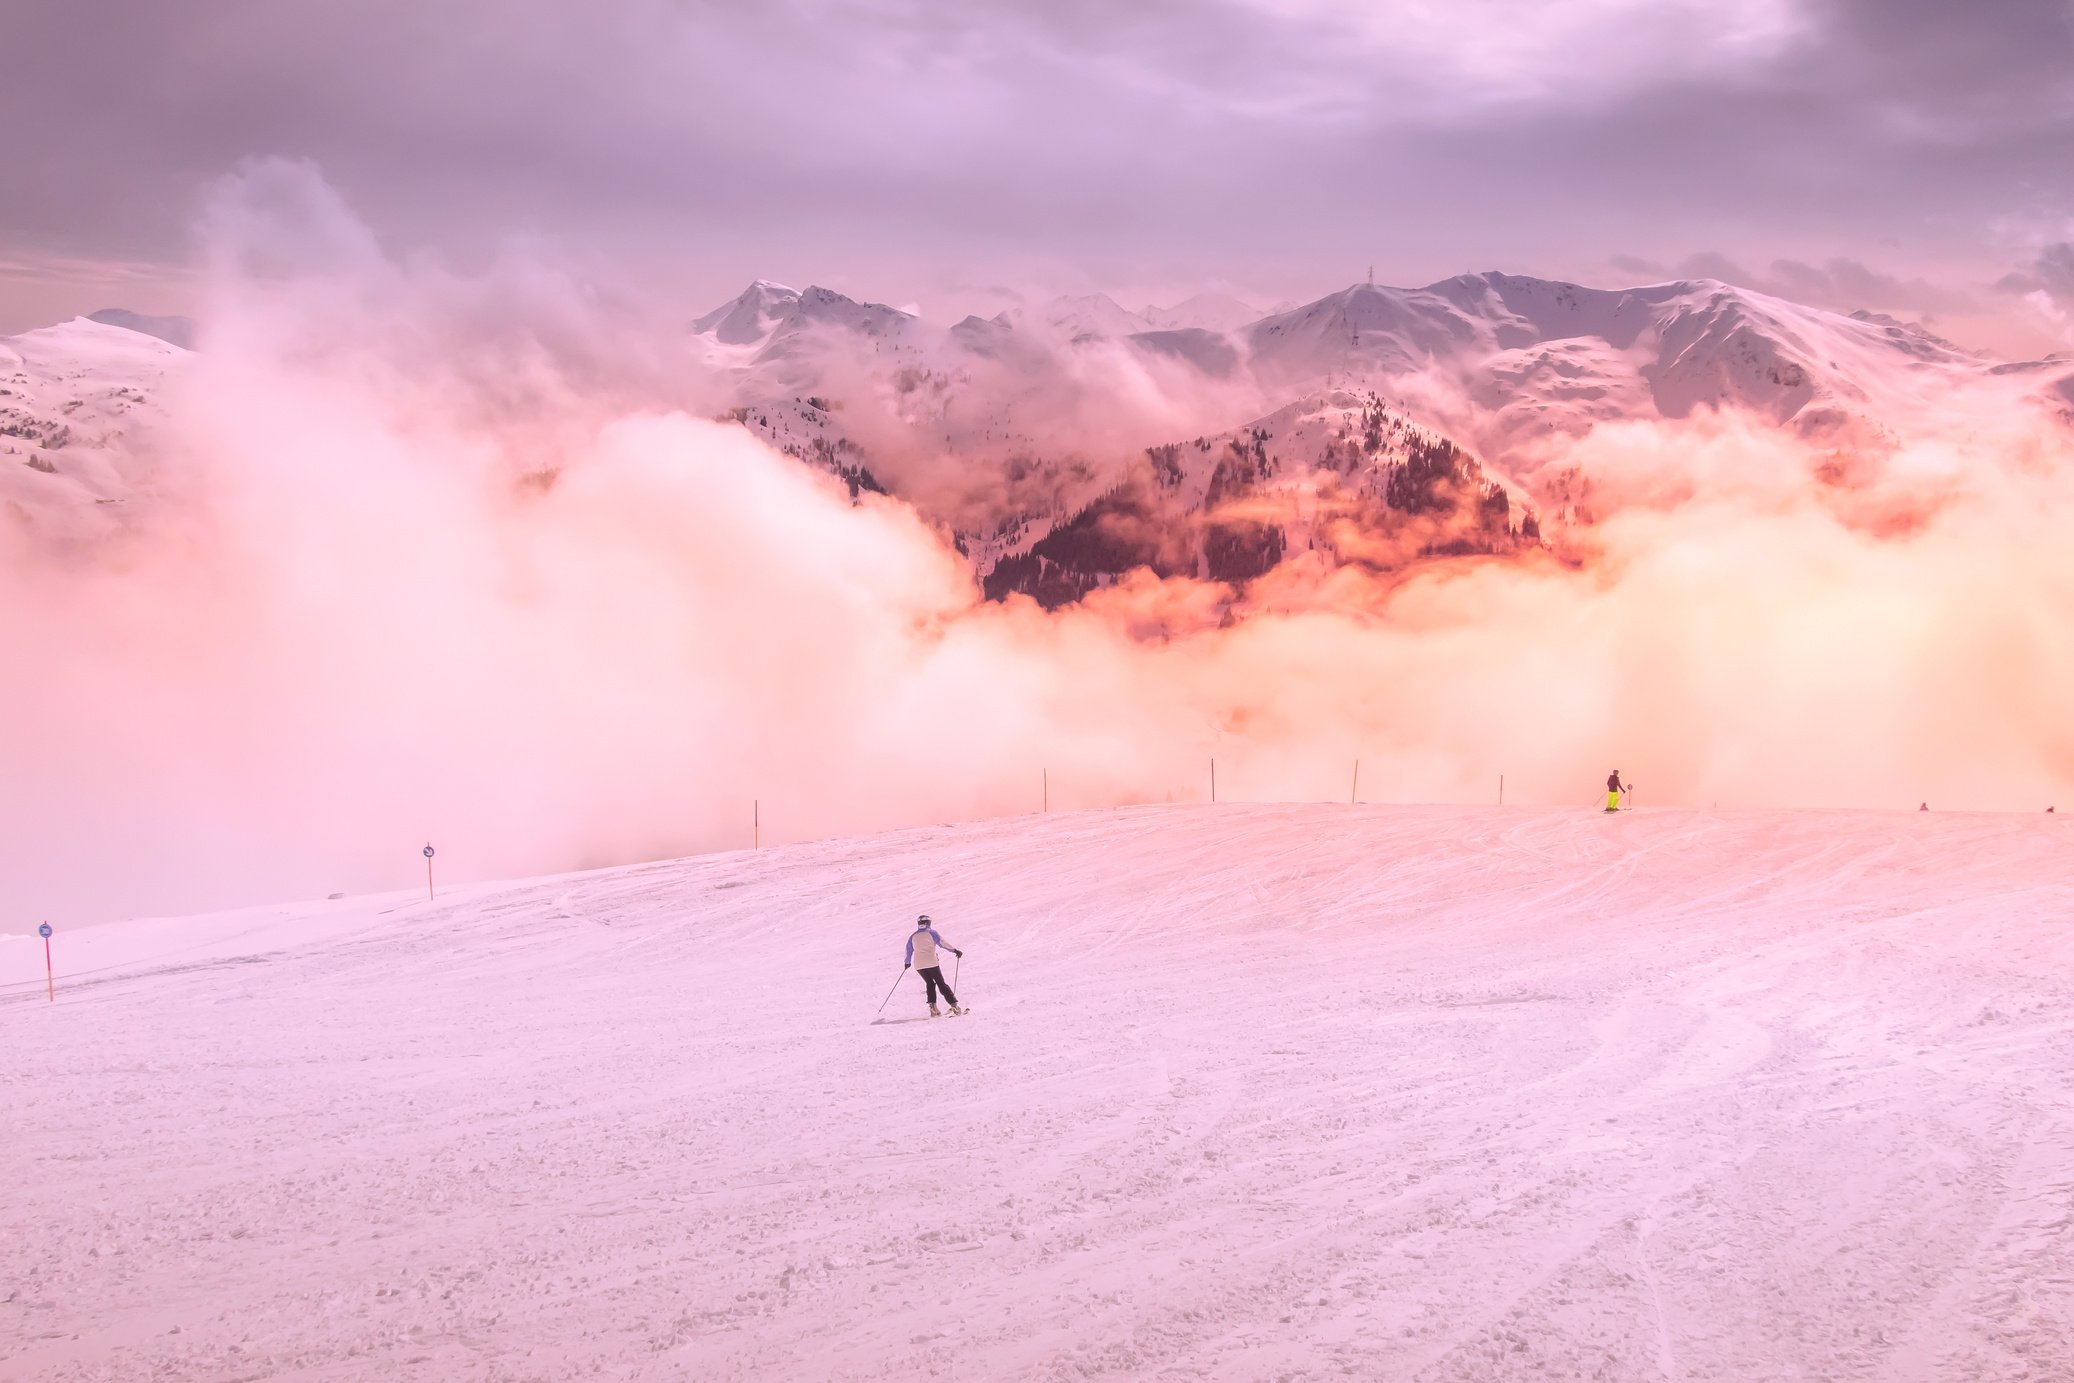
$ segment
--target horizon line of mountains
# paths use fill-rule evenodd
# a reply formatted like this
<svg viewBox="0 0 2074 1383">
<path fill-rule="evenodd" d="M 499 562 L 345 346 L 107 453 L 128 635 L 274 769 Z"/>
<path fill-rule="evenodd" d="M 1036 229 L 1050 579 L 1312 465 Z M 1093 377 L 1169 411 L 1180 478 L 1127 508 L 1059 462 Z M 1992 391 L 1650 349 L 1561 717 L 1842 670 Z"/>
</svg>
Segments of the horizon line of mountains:
<svg viewBox="0 0 2074 1383">
<path fill-rule="evenodd" d="M 1702 278 L 1607 290 L 1492 272 L 1460 275 L 1412 290 L 1364 282 L 1270 314 L 1217 294 L 1134 314 L 1099 293 L 938 327 L 913 313 L 813 286 L 800 291 L 762 279 L 690 325 L 742 398 L 732 414 L 774 446 L 839 475 L 853 489 L 893 493 L 944 519 L 994 598 L 1020 591 L 1053 606 L 1141 570 L 1242 584 L 1295 557 L 1391 569 L 1434 558 L 1510 554 L 1542 543 L 1545 515 L 1562 525 L 1592 520 L 1591 479 L 1564 465 L 1564 443 L 1607 421 L 1688 418 L 1705 409 L 1737 409 L 1831 451 L 1878 458 L 1925 395 L 1989 384 L 2074 426 L 2074 360 L 2002 363 L 1883 313 L 1838 314 Z M 1092 445 L 1058 421 L 1102 405 L 1085 376 L 1104 366 L 1211 404 L 1191 418 L 1202 430 Z M 902 465 L 916 453 L 939 453 L 999 477 L 1006 502 L 972 514 L 938 493 L 929 466 Z"/>
<path fill-rule="evenodd" d="M 969 559 L 986 595 L 1064 605 L 1141 571 L 1245 586 L 1290 561 L 1391 571 L 1432 560 L 1509 556 L 1543 545 L 1551 530 L 1594 520 L 1592 479 L 1567 462 L 1568 443 L 1603 424 L 1735 409 L 1853 463 L 1835 473 L 1861 476 L 1894 450 L 1924 408 L 1971 390 L 2074 428 L 2074 359 L 2000 362 L 1881 313 L 1835 313 L 1706 279 L 1609 289 L 1486 272 L 1410 289 L 1363 283 L 1266 315 L 1227 295 L 1201 293 L 1171 308 L 1132 313 L 1100 293 L 939 326 L 900 308 L 762 280 L 690 323 L 689 344 L 733 401 L 724 414 L 780 451 L 839 479 L 854 499 L 875 491 L 907 501 Z M 66 463 L 51 438 L 87 439 L 97 418 L 147 408 L 153 380 L 123 378 L 179 361 L 115 350 L 108 404 L 53 396 L 44 419 L 31 406 L 38 388 L 0 399 L 0 450 L 19 450 L 44 487 L 63 479 Z M 192 322 L 108 309 L 87 320 L 189 349 L 196 339 Z"/>
</svg>

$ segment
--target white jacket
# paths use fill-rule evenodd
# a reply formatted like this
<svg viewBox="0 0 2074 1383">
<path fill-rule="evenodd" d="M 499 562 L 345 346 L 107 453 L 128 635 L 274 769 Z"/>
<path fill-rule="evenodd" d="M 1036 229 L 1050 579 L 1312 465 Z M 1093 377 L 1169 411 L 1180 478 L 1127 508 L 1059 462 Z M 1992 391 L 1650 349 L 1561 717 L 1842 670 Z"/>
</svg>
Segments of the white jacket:
<svg viewBox="0 0 2074 1383">
<path fill-rule="evenodd" d="M 931 926 L 916 929 L 907 942 L 907 963 L 915 968 L 924 969 L 940 965 L 939 949 L 953 950 Z"/>
</svg>

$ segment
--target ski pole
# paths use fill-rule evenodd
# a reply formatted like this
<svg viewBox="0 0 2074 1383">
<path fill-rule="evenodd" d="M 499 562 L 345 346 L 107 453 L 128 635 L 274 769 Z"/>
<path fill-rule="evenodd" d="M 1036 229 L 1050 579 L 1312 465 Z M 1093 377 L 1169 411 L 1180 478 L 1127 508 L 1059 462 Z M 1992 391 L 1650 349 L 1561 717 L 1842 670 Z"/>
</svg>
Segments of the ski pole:
<svg viewBox="0 0 2074 1383">
<path fill-rule="evenodd" d="M 958 975 L 961 968 L 962 956 L 962 952 L 958 952 L 954 959 L 954 969 L 953 988 L 955 989 L 958 979 Z"/>
<path fill-rule="evenodd" d="M 884 1008 L 896 990 L 901 979 L 903 979 L 908 970 L 904 966 L 903 969 L 896 978 L 895 984 L 881 1004 L 877 1012 L 882 1013 Z"/>
</svg>

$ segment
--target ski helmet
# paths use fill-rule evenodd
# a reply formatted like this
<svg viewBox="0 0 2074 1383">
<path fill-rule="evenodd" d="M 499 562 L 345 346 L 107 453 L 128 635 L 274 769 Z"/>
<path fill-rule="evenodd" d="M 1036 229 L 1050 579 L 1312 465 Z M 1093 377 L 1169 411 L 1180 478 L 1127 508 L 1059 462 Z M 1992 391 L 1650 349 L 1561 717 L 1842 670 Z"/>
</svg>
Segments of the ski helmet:
<svg viewBox="0 0 2074 1383">
<path fill-rule="evenodd" d="M 931 920 L 928 914 L 921 914 L 917 920 L 916 927 L 924 927 L 930 925 Z"/>
</svg>

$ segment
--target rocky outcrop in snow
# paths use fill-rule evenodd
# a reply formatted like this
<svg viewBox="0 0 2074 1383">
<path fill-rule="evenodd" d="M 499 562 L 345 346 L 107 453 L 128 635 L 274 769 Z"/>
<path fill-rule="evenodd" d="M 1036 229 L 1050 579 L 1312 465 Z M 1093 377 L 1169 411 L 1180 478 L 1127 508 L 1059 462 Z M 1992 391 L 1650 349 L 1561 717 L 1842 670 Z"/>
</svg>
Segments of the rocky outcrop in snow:
<svg viewBox="0 0 2074 1383">
<path fill-rule="evenodd" d="M 988 597 L 1027 594 L 1049 607 L 1068 603 L 1137 569 L 1243 586 L 1299 554 L 1327 563 L 1390 570 L 1437 558 L 1513 552 L 1538 543 L 1539 522 L 1454 441 L 1417 423 L 1372 393 L 1338 390 L 1312 395 L 1232 432 L 1149 448 L 1103 495 L 1076 512 L 1046 524 L 1018 517 L 993 541 L 973 545 Z"/>
</svg>

